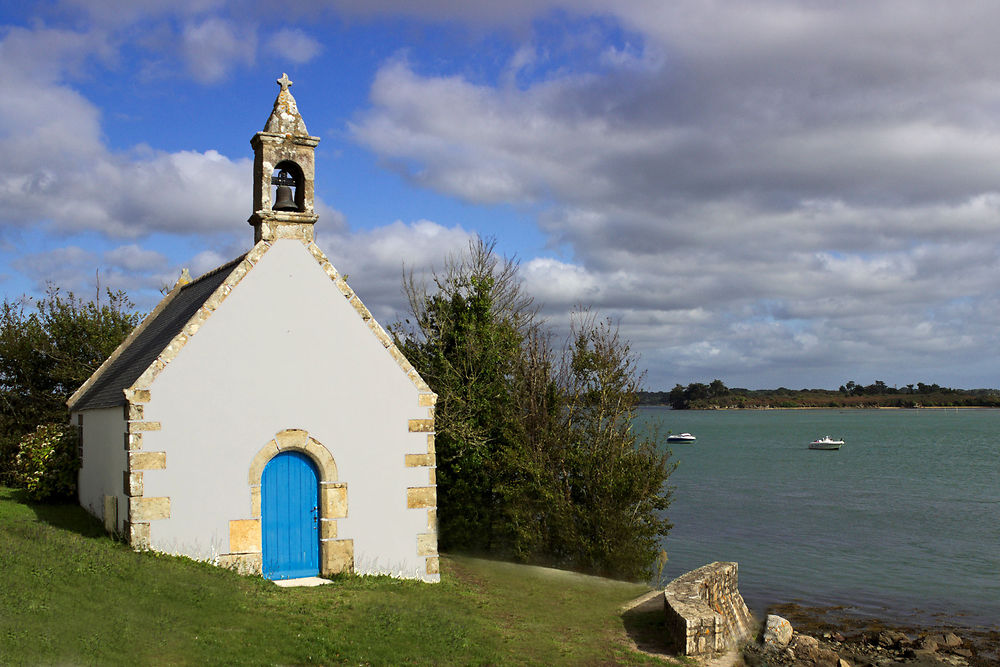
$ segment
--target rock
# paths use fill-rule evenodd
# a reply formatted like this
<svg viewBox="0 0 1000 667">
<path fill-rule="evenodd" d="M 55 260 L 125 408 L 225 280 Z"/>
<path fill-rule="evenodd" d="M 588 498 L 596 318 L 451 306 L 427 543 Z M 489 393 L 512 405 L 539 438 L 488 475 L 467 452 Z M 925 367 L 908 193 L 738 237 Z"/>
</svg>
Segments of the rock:
<svg viewBox="0 0 1000 667">
<path fill-rule="evenodd" d="M 904 646 L 910 643 L 909 637 L 902 632 L 888 631 L 879 632 L 868 638 L 869 643 L 884 648 L 891 648 Z"/>
<path fill-rule="evenodd" d="M 957 647 L 962 645 L 962 639 L 954 633 L 948 632 L 943 637 L 943 642 L 939 642 L 939 644 L 942 644 L 947 647 L 952 648 Z"/>
<path fill-rule="evenodd" d="M 793 633 L 792 627 L 788 621 L 782 617 L 775 615 L 768 615 L 763 636 L 763 642 L 765 647 L 775 649 L 782 648 L 788 645 L 792 637 Z"/>
<path fill-rule="evenodd" d="M 972 658 L 973 654 L 971 650 L 964 648 L 952 648 L 951 652 L 962 657 L 967 658 Z"/>
<path fill-rule="evenodd" d="M 832 639 L 842 644 L 845 640 L 845 636 L 838 632 L 833 632 L 832 635 Z"/>
<path fill-rule="evenodd" d="M 796 634 L 789 646 L 795 652 L 795 664 L 812 665 L 819 667 L 837 667 L 840 657 L 834 652 L 821 646 L 819 641 L 815 638 L 807 635 Z"/>
<path fill-rule="evenodd" d="M 847 660 L 843 658 L 839 658 L 838 661 L 837 667 L 853 667 L 851 663 Z"/>
<path fill-rule="evenodd" d="M 928 652 L 936 652 L 938 648 L 938 644 L 935 640 L 930 637 L 924 637 L 918 641 L 917 646 L 917 651 Z"/>
</svg>

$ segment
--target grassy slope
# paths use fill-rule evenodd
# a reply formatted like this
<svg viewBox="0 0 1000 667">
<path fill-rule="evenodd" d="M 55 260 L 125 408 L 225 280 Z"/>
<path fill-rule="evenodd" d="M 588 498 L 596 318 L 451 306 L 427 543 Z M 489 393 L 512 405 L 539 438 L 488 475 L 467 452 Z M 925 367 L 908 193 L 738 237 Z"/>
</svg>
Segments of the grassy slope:
<svg viewBox="0 0 1000 667">
<path fill-rule="evenodd" d="M 0 663 L 326 663 L 593 664 L 597 663 L 662 664 L 626 648 L 626 634 L 617 607 L 644 591 L 644 586 L 528 567 L 461 557 L 442 557 L 442 584 L 431 585 L 382 577 L 344 577 L 331 585 L 315 588 L 281 589 L 259 578 L 246 577 L 183 558 L 136 553 L 104 536 L 100 525 L 75 505 L 26 505 L 14 491 L 0 487 Z"/>
</svg>

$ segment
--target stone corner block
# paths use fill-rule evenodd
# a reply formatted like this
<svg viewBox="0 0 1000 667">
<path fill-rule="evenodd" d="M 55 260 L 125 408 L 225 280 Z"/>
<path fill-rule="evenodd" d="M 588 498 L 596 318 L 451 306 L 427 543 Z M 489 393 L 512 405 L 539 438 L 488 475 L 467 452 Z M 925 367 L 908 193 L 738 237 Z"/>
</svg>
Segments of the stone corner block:
<svg viewBox="0 0 1000 667">
<path fill-rule="evenodd" d="M 436 487 L 431 486 L 427 487 L 411 487 L 407 488 L 407 508 L 431 508 L 436 507 Z"/>
<path fill-rule="evenodd" d="M 352 572 L 354 569 L 354 547 L 352 538 L 344 540 L 334 540 L 322 542 L 322 574 L 334 574 Z"/>
<path fill-rule="evenodd" d="M 134 497 L 142 496 L 144 491 L 143 476 L 142 472 L 135 472 L 123 471 L 123 489 L 125 496 Z"/>
<path fill-rule="evenodd" d="M 253 575 L 260 576 L 262 573 L 262 555 L 259 553 L 233 553 L 229 554 L 221 554 L 218 558 L 217 565 L 224 568 L 232 570 L 242 575 Z"/>
<path fill-rule="evenodd" d="M 139 523 L 127 521 L 124 526 L 125 536 L 131 548 L 137 551 L 150 550 L 150 523 Z"/>
<path fill-rule="evenodd" d="M 161 422 L 157 421 L 130 421 L 128 424 L 129 433 L 135 433 L 149 431 L 157 431 L 161 430 Z"/>
<path fill-rule="evenodd" d="M 406 467 L 416 467 L 435 466 L 435 455 L 431 453 L 426 454 L 404 454 L 404 462 Z"/>
<path fill-rule="evenodd" d="M 417 555 L 422 556 L 437 556 L 438 550 L 438 545 L 436 533 L 417 534 Z"/>
<path fill-rule="evenodd" d="M 129 471 L 144 470 L 161 470 L 166 468 L 166 452 L 130 451 L 128 457 Z"/>
<path fill-rule="evenodd" d="M 231 520 L 229 523 L 229 533 L 230 551 L 234 553 L 258 553 L 262 551 L 262 542 L 261 521 L 258 519 L 245 519 L 243 520 Z"/>
<path fill-rule="evenodd" d="M 129 499 L 129 520 L 131 523 L 140 522 L 146 522 L 154 520 L 166 519 L 170 517 L 170 497 L 137 497 Z"/>
<path fill-rule="evenodd" d="M 425 418 L 423 419 L 410 419 L 408 422 L 408 430 L 412 433 L 419 433 L 434 432 L 434 418 Z"/>
<path fill-rule="evenodd" d="M 321 517 L 329 519 L 344 518 L 348 517 L 348 501 L 346 484 L 323 484 L 320 488 L 322 510 Z"/>
</svg>

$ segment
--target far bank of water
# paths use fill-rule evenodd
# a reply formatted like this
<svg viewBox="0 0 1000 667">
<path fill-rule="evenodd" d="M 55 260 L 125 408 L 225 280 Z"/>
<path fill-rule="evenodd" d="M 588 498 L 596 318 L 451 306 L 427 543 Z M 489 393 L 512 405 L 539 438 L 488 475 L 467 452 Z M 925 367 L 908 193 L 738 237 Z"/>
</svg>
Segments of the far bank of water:
<svg viewBox="0 0 1000 667">
<path fill-rule="evenodd" d="M 825 606 L 844 605 L 856 613 L 904 623 L 948 621 L 963 625 L 1000 627 L 1000 410 L 765 410 L 675 411 L 663 408 L 641 408 L 639 420 L 645 426 L 659 419 L 664 429 L 696 434 L 695 444 L 670 444 L 679 467 L 670 480 L 676 492 L 668 514 L 674 526 L 664 545 L 669 557 L 665 581 L 714 560 L 736 560 L 740 566 L 740 590 L 752 610 L 759 614 L 771 603 L 790 602 Z M 827 434 L 847 440 L 840 451 L 808 450 L 808 442 Z"/>
</svg>

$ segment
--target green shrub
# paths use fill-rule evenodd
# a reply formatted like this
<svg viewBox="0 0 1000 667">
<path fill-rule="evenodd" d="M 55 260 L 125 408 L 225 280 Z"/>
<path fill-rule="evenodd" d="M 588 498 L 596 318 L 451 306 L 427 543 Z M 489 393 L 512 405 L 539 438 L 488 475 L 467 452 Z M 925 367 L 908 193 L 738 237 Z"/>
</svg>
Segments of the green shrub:
<svg viewBox="0 0 1000 667">
<path fill-rule="evenodd" d="M 80 464 L 78 455 L 79 433 L 77 427 L 67 424 L 50 423 L 38 426 L 35 431 L 24 436 L 20 441 L 14 463 L 14 481 L 26 490 L 31 499 L 37 501 L 72 498 L 76 491 L 77 472 Z"/>
</svg>

